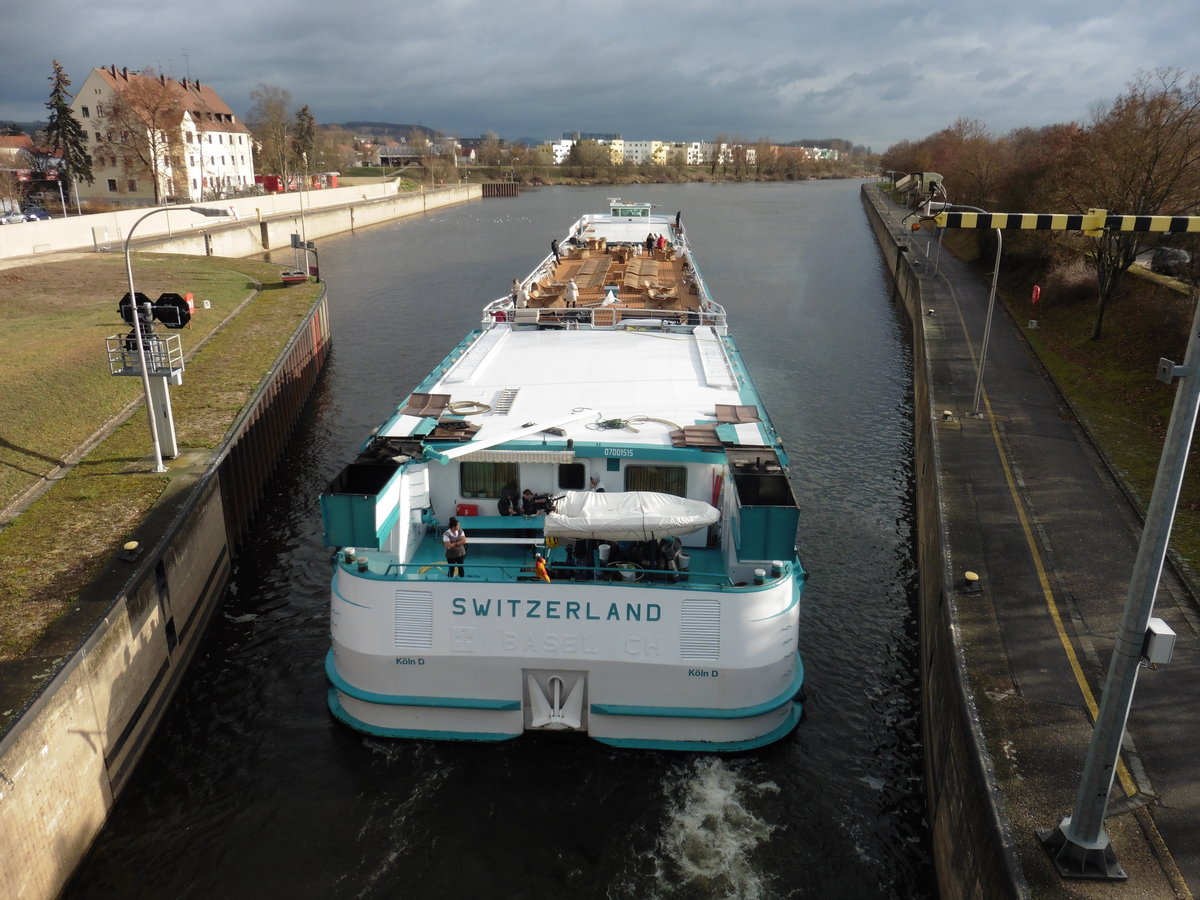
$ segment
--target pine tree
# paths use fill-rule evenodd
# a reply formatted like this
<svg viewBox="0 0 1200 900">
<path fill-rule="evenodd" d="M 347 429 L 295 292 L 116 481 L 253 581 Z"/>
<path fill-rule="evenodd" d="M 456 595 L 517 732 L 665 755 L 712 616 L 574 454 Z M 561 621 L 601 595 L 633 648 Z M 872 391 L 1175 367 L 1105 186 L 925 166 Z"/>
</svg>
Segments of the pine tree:
<svg viewBox="0 0 1200 900">
<path fill-rule="evenodd" d="M 295 125 L 292 146 L 294 156 L 299 159 L 306 159 L 310 165 L 316 163 L 313 154 L 315 142 L 316 120 L 307 104 L 295 113 Z"/>
<path fill-rule="evenodd" d="M 49 121 L 45 134 L 49 149 L 57 151 L 62 160 L 64 171 L 59 174 L 69 187 L 79 180 L 84 180 L 89 184 L 93 183 L 92 158 L 87 148 L 85 132 L 70 108 L 71 95 L 67 89 L 71 83 L 58 60 L 52 60 L 54 75 L 49 78 L 52 83 L 52 92 L 45 106 L 50 110 Z"/>
</svg>

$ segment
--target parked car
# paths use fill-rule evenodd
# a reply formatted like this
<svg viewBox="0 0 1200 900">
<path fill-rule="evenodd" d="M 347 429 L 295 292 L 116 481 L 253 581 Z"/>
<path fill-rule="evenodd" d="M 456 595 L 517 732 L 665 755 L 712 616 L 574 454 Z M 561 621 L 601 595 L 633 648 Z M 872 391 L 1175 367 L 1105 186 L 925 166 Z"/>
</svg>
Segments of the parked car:
<svg viewBox="0 0 1200 900">
<path fill-rule="evenodd" d="M 1150 264 L 1151 271 L 1160 274 L 1171 276 L 1177 276 L 1185 274 L 1190 263 L 1190 254 L 1186 251 L 1175 248 L 1160 247 L 1154 250 Z"/>
<path fill-rule="evenodd" d="M 26 215 L 22 212 L 16 211 L 11 211 L 0 216 L 0 224 L 10 224 L 23 223 L 27 221 Z"/>
<path fill-rule="evenodd" d="M 52 216 L 45 208 L 36 206 L 27 207 L 24 211 L 27 221 L 49 220 Z"/>
</svg>

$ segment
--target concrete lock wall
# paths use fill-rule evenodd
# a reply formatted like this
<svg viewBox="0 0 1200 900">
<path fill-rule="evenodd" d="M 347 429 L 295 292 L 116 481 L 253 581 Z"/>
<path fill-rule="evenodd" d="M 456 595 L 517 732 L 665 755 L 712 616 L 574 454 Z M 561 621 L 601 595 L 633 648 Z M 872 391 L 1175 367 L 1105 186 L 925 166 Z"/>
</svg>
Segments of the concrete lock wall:
<svg viewBox="0 0 1200 900">
<path fill-rule="evenodd" d="M 153 734 L 204 633 L 230 577 L 231 562 L 324 363 L 330 342 L 328 299 L 324 294 L 297 329 L 267 377 L 156 542 L 143 541 L 143 555 L 95 628 L 0 740 L 0 892 L 10 898 L 54 898 L 59 894 L 90 847 Z M 272 217 L 257 215 L 182 233 L 166 231 L 164 220 L 175 217 L 174 211 L 151 217 L 135 232 L 140 247 L 152 224 L 165 226 L 153 250 L 238 257 L 262 254 L 264 242 L 290 253 L 292 233 L 301 233 L 298 205 L 284 209 L 296 195 L 233 201 L 238 205 L 272 200 Z M 305 205 L 304 226 L 307 239 L 391 220 L 479 197 L 478 184 L 416 194 L 371 196 L 361 188 L 319 192 L 324 200 L 341 194 L 336 203 Z M 50 225 L 63 233 L 36 232 L 66 245 L 92 235 L 88 216 L 7 228 L 9 233 Z M 121 212 L 112 227 L 129 227 L 143 211 Z M 0 258 L 13 246 L 0 244 Z M 357 203 L 346 200 L 345 191 L 352 191 Z"/>
<path fill-rule="evenodd" d="M 267 195 L 195 204 L 234 212 L 237 219 L 206 218 L 190 211 L 186 206 L 167 207 L 136 225 L 134 236 L 137 246 L 154 237 L 154 248 L 166 252 L 190 252 L 208 236 L 207 254 L 234 257 L 254 256 L 267 251 L 291 250 L 290 234 L 304 234 L 308 240 L 350 230 L 481 197 L 479 184 L 455 185 L 416 192 L 399 192 L 395 180 L 351 187 Z M 0 259 L 32 256 L 65 251 L 122 251 L 124 239 L 150 208 L 136 208 L 107 213 L 64 217 L 0 228 Z"/>
<path fill-rule="evenodd" d="M 915 482 L 918 530 L 920 680 L 922 691 L 922 727 L 925 757 L 925 789 L 939 891 L 944 898 L 1020 897 L 1013 855 L 996 801 L 992 775 L 981 727 L 969 689 L 962 651 L 956 636 L 955 594 L 946 562 L 950 556 L 944 540 L 945 526 L 939 487 L 938 444 L 930 388 L 935 360 L 930 358 L 919 275 L 909 257 L 907 244 L 891 232 L 875 204 L 885 202 L 874 185 L 865 185 L 861 196 L 893 283 L 893 299 L 902 303 L 912 326 L 913 348 Z"/>
</svg>

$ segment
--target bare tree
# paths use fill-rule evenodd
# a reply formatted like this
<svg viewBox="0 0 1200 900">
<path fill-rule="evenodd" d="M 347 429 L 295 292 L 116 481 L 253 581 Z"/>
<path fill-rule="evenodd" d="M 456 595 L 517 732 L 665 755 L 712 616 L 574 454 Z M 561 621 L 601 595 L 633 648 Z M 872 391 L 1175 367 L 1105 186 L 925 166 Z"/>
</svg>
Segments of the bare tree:
<svg viewBox="0 0 1200 900">
<path fill-rule="evenodd" d="M 284 176 L 296 170 L 291 147 L 288 140 L 290 93 L 282 88 L 260 83 L 250 94 L 253 104 L 248 116 L 248 121 L 253 133 L 256 149 L 256 169 L 262 172 Z"/>
<path fill-rule="evenodd" d="M 187 187 L 176 183 L 184 176 L 182 135 L 179 127 L 183 111 L 173 82 L 147 68 L 116 89 L 110 108 L 106 112 L 108 129 L 103 146 L 121 161 L 124 174 L 134 177 L 148 177 L 152 183 L 155 205 L 161 203 L 165 190 L 174 194 Z"/>
<path fill-rule="evenodd" d="M 1150 73 L 1139 73 L 1122 96 L 1106 107 L 1098 108 L 1088 131 L 1062 174 L 1062 195 L 1066 203 L 1080 213 L 1093 208 L 1126 215 L 1173 215 L 1193 211 L 1200 202 L 1200 77 L 1186 80 L 1178 69 L 1163 69 Z M 1101 339 L 1106 305 L 1114 297 L 1124 275 L 1137 256 L 1143 236 L 1134 232 L 1106 232 L 1091 238 L 1092 262 L 1097 274 L 1098 298 L 1091 339 Z"/>
</svg>

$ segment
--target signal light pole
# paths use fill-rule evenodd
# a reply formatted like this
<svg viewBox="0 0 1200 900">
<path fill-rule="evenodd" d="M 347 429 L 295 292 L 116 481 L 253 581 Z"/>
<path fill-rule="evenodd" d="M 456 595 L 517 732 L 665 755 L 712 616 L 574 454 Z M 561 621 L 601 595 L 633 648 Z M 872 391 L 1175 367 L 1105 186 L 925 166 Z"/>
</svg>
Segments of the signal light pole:
<svg viewBox="0 0 1200 900">
<path fill-rule="evenodd" d="M 154 395 L 146 362 L 146 357 L 142 335 L 142 320 L 143 310 L 138 308 L 137 295 L 134 285 L 130 251 L 133 234 L 140 223 L 155 214 L 170 211 L 171 207 L 161 207 L 149 211 L 134 222 L 129 231 L 124 242 L 124 254 L 137 356 L 146 402 L 154 453 L 154 473 L 160 473 L 166 471 L 164 463 L 153 399 Z M 229 217 L 229 210 L 198 206 L 190 206 L 191 211 L 205 217 Z"/>
</svg>

